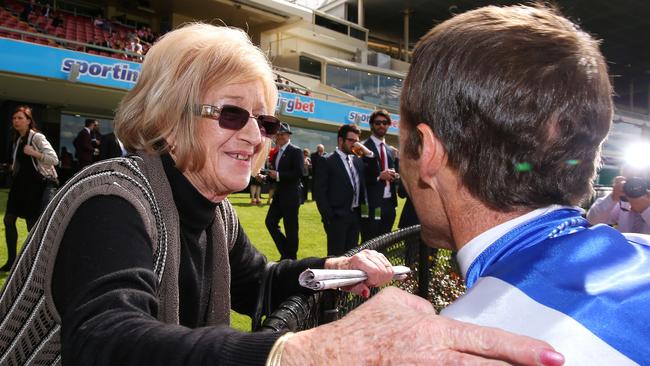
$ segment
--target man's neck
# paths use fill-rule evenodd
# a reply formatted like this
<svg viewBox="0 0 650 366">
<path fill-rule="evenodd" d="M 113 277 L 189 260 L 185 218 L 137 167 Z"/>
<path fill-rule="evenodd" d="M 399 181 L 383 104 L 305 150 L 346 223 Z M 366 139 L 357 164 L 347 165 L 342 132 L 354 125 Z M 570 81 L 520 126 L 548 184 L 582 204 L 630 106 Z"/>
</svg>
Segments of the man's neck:
<svg viewBox="0 0 650 366">
<path fill-rule="evenodd" d="M 495 211 L 487 207 L 480 203 L 476 202 L 475 204 L 467 204 L 464 209 L 459 207 L 456 214 L 450 216 L 450 223 L 452 235 L 456 249 L 459 250 L 477 236 L 490 229 L 503 223 L 523 215 L 530 211 L 523 211 L 503 212 Z"/>
<path fill-rule="evenodd" d="M 449 225 L 454 248 L 458 251 L 471 240 L 486 231 L 496 226 L 532 211 L 532 209 L 520 209 L 509 212 L 504 212 L 495 210 L 489 207 L 470 194 L 465 188 L 459 189 L 447 189 L 446 192 L 441 192 L 442 201 Z M 455 182 L 450 182 L 448 187 L 457 187 Z"/>
</svg>

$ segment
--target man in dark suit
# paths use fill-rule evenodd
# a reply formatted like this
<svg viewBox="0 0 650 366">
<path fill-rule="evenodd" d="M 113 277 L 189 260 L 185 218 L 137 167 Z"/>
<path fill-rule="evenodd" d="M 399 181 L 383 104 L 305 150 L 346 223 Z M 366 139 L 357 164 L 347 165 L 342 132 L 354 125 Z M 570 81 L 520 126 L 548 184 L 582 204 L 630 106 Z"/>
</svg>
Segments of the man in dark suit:
<svg viewBox="0 0 650 366">
<path fill-rule="evenodd" d="M 276 136 L 276 145 L 278 151 L 272 164 L 274 169 L 269 170 L 268 177 L 277 183 L 272 202 L 266 217 L 265 224 L 277 247 L 282 259 L 296 259 L 299 242 L 298 233 L 299 229 L 298 216 L 301 199 L 301 180 L 303 168 L 303 152 L 300 148 L 290 143 L 291 130 L 289 125 L 281 122 L 281 126 Z M 285 233 L 280 232 L 279 222 L 281 218 L 283 220 Z"/>
<path fill-rule="evenodd" d="M 311 173 L 312 177 L 315 177 L 320 161 L 325 155 L 325 148 L 323 144 L 318 144 L 315 152 L 311 153 L 310 157 L 311 163 Z M 312 191 L 313 193 L 314 185 L 314 180 L 312 180 Z"/>
<path fill-rule="evenodd" d="M 327 242 L 328 256 L 339 256 L 358 245 L 360 228 L 361 206 L 365 204 L 365 189 L 364 166 L 360 158 L 352 154 L 352 148 L 359 138 L 361 132 L 356 125 L 344 125 L 339 129 L 337 138 L 338 146 L 334 152 L 325 156 L 321 161 L 315 177 L 314 194 L 318 209 L 321 215 L 327 236 Z"/>
<path fill-rule="evenodd" d="M 99 161 L 101 160 L 118 157 L 125 156 L 126 152 L 122 144 L 116 136 L 114 132 L 102 136 L 102 141 L 100 147 Z"/>
<path fill-rule="evenodd" d="M 368 197 L 369 216 L 362 220 L 362 239 L 365 241 L 391 231 L 395 219 L 397 202 L 395 181 L 399 176 L 397 172 L 398 162 L 396 155 L 396 149 L 385 142 L 385 136 L 392 122 L 389 113 L 385 110 L 378 110 L 372 113 L 369 120 L 372 134 L 363 144 L 374 153 L 373 157 L 363 156 Z"/>
<path fill-rule="evenodd" d="M 73 142 L 78 163 L 79 168 L 82 168 L 93 163 L 95 149 L 99 146 L 96 140 L 93 142 L 95 131 L 98 124 L 98 121 L 94 119 L 86 119 L 84 128 L 80 130 Z"/>
</svg>

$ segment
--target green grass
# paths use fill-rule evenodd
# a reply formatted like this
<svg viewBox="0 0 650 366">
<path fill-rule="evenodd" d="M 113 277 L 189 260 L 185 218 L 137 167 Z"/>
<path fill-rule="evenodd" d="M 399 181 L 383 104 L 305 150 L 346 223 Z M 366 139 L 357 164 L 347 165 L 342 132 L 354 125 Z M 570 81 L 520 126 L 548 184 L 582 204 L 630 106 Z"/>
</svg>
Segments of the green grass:
<svg viewBox="0 0 650 366">
<path fill-rule="evenodd" d="M 269 260 L 279 260 L 280 256 L 265 226 L 264 222 L 269 206 L 265 205 L 259 206 L 251 205 L 248 194 L 238 193 L 230 196 L 230 200 L 237 212 L 241 223 L 250 240 L 259 251 L 266 255 Z M 300 227 L 299 233 L 300 243 L 298 254 L 299 258 L 314 256 L 321 257 L 326 255 L 326 237 L 316 205 L 314 201 L 307 201 L 300 209 L 299 223 Z M 250 332 L 250 317 L 231 311 L 231 323 L 234 328 Z M 0 262 L 5 264 L 7 253 L 4 232 L 4 225 L 0 225 L 2 232 L 0 240 Z M 27 236 L 27 232 L 24 220 L 18 219 L 19 249 Z M 0 213 L 4 217 L 8 189 L 0 189 Z M 4 284 L 7 274 L 0 271 L 0 284 Z M 397 215 L 398 219 L 404 202 L 400 198 Z M 267 202 L 265 194 L 262 202 Z M 397 223 L 396 219 L 395 228 Z"/>
</svg>

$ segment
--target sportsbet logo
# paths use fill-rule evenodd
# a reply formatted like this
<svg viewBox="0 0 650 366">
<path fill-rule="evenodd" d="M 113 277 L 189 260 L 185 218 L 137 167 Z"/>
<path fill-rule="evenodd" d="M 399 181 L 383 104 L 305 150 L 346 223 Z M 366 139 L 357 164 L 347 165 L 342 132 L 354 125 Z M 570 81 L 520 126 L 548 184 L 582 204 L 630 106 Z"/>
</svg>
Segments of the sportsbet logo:
<svg viewBox="0 0 650 366">
<path fill-rule="evenodd" d="M 295 111 L 300 112 L 304 112 L 312 114 L 315 112 L 315 102 L 312 100 L 308 102 L 303 102 L 298 96 L 293 99 L 289 99 L 281 98 L 280 103 L 286 103 L 286 108 L 285 113 L 292 113 Z"/>
<path fill-rule="evenodd" d="M 101 64 L 78 59 L 65 58 L 62 62 L 61 67 L 61 71 L 68 73 L 72 70 L 74 64 L 79 64 L 79 75 L 87 75 L 96 78 L 108 79 L 110 78 L 115 80 L 135 83 L 137 80 L 139 75 L 139 71 L 134 69 L 130 69 L 129 64 L 124 63 L 110 64 Z"/>
</svg>

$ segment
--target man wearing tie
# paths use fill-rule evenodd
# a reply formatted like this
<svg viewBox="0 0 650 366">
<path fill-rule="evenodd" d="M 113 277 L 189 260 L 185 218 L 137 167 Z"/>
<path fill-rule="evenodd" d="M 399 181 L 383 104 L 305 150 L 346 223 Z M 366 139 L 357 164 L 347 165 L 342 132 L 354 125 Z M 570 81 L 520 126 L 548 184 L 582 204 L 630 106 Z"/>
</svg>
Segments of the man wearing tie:
<svg viewBox="0 0 650 366">
<path fill-rule="evenodd" d="M 327 236 L 327 242 L 328 256 L 338 256 L 353 248 L 358 244 L 360 227 L 360 207 L 365 204 L 365 187 L 363 162 L 353 154 L 351 150 L 355 143 L 359 141 L 360 131 L 356 125 L 342 125 L 338 131 L 338 147 L 334 152 L 325 156 L 321 161 L 315 176 L 314 189 L 313 193 L 320 213 Z"/>
<path fill-rule="evenodd" d="M 281 126 L 276 136 L 276 146 L 278 150 L 273 163 L 274 169 L 268 171 L 269 178 L 276 182 L 276 187 L 272 202 L 266 217 L 265 224 L 277 247 L 282 259 L 296 259 L 299 242 L 298 234 L 299 230 L 298 215 L 301 197 L 301 181 L 303 166 L 303 153 L 300 148 L 290 143 L 291 130 L 289 125 L 281 122 Z M 280 232 L 279 222 L 281 218 L 283 220 L 285 233 Z"/>
<path fill-rule="evenodd" d="M 369 121 L 372 134 L 363 144 L 374 153 L 373 157 L 364 156 L 365 174 L 368 197 L 369 216 L 362 220 L 361 240 L 365 241 L 391 231 L 395 219 L 397 202 L 395 180 L 400 176 L 396 173 L 398 161 L 395 155 L 395 148 L 385 143 L 385 136 L 391 124 L 390 114 L 385 110 L 377 110 L 371 114 Z"/>
</svg>

